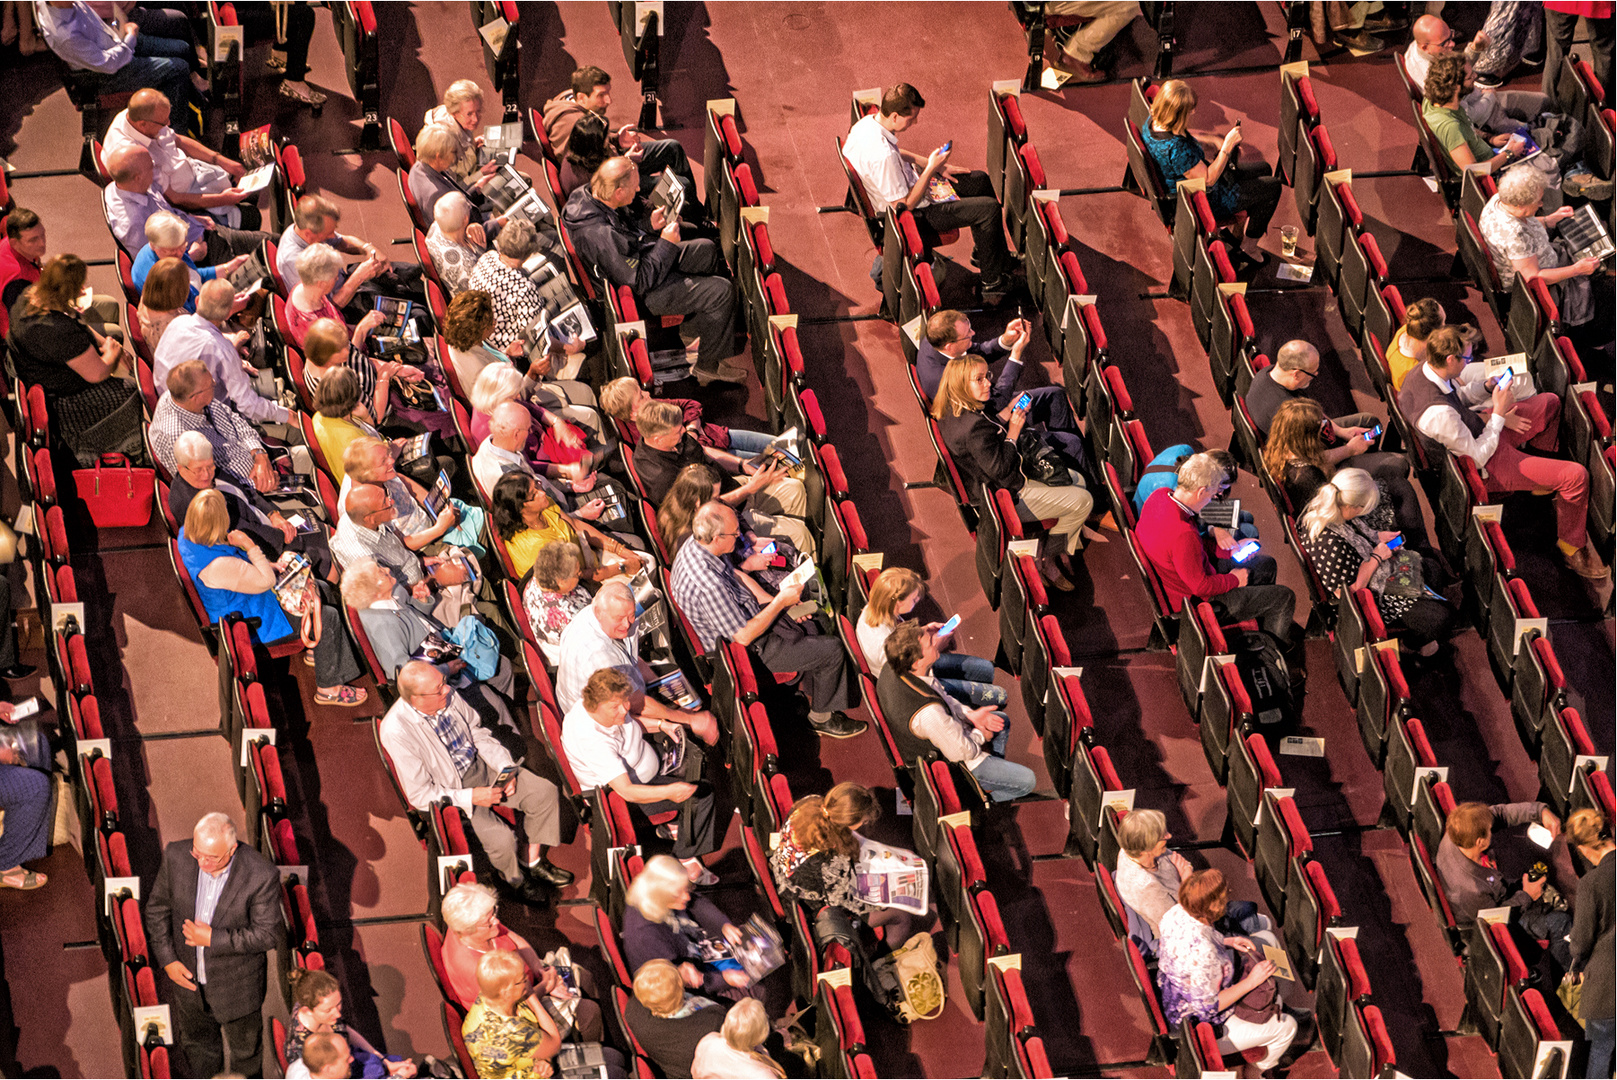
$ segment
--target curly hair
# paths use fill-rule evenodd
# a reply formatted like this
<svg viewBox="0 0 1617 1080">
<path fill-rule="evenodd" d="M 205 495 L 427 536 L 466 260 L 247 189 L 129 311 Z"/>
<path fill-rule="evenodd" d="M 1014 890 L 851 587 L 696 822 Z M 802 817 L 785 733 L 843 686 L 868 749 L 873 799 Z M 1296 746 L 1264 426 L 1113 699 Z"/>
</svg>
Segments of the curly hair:
<svg viewBox="0 0 1617 1080">
<path fill-rule="evenodd" d="M 797 802 L 786 827 L 798 845 L 809 851 L 820 851 L 852 857 L 858 853 L 858 840 L 853 835 L 853 831 L 863 825 L 876 820 L 880 814 L 880 806 L 869 789 L 852 782 L 843 782 L 833 787 L 824 797 L 810 796 Z"/>
<path fill-rule="evenodd" d="M 1423 86 L 1423 95 L 1425 100 L 1437 106 L 1447 106 L 1460 92 L 1465 80 L 1466 60 L 1461 54 L 1450 53 L 1433 57 Z"/>
<path fill-rule="evenodd" d="M 448 305 L 443 326 L 443 335 L 448 344 L 459 351 L 466 352 L 475 349 L 493 332 L 496 323 L 492 299 L 485 290 L 467 290 L 456 296 Z"/>
</svg>

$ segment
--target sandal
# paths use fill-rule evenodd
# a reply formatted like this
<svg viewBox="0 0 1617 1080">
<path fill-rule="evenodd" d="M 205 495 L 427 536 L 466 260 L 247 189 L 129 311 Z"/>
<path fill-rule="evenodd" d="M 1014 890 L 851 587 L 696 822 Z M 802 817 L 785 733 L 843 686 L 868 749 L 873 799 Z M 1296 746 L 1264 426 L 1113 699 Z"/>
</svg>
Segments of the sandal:
<svg viewBox="0 0 1617 1080">
<path fill-rule="evenodd" d="M 279 73 L 284 73 L 287 65 L 287 56 L 283 49 L 276 48 L 271 50 L 265 65 L 268 69 Z"/>
<path fill-rule="evenodd" d="M 361 688 L 345 685 L 330 693 L 324 690 L 318 690 L 314 699 L 316 704 L 337 707 L 355 707 L 365 702 L 368 696 L 367 691 Z"/>
<path fill-rule="evenodd" d="M 290 81 L 282 80 L 279 89 L 279 93 L 282 98 L 315 108 L 321 107 L 327 100 L 327 95 L 321 92 L 309 88 L 306 83 L 299 88 L 294 86 Z"/>
<path fill-rule="evenodd" d="M 306 650 L 303 655 L 303 661 L 305 665 L 312 668 L 316 666 L 316 661 L 312 650 Z"/>
<path fill-rule="evenodd" d="M 0 875 L 0 887 L 7 888 L 13 888 L 25 891 L 37 889 L 43 886 L 48 880 L 46 875 L 19 866 Z"/>
</svg>

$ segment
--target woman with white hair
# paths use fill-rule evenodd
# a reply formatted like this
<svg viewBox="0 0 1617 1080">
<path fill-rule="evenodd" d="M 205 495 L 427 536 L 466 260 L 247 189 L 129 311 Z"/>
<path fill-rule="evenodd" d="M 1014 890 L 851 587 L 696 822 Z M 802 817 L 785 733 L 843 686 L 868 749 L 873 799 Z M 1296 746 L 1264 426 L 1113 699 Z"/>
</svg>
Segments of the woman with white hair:
<svg viewBox="0 0 1617 1080">
<path fill-rule="evenodd" d="M 479 176 L 493 173 L 497 165 L 492 162 L 480 168 L 478 149 L 484 142 L 482 120 L 484 109 L 484 92 L 477 82 L 468 79 L 454 81 L 446 90 L 441 103 L 426 112 L 423 118 L 423 125 L 443 127 L 453 138 L 454 155 L 448 171 L 460 181 L 468 183 Z"/>
<path fill-rule="evenodd" d="M 762 1004 L 749 998 L 738 1003 L 731 1008 L 720 1031 L 707 1034 L 698 1042 L 692 1063 L 691 1074 L 693 1080 L 780 1080 L 786 1074 L 762 1048 L 770 1032 L 770 1022 Z"/>
<path fill-rule="evenodd" d="M 1425 658 L 1434 655 L 1452 630 L 1454 611 L 1446 601 L 1433 598 L 1425 583 L 1436 578 L 1436 568 L 1415 552 L 1404 550 L 1402 533 L 1376 530 L 1363 518 L 1377 507 L 1381 494 L 1375 479 L 1363 469 L 1341 469 L 1321 487 L 1298 518 L 1302 542 L 1324 587 L 1333 594 L 1366 588 L 1374 593 L 1380 614 L 1391 630 L 1395 629 L 1402 644 Z"/>
<path fill-rule="evenodd" d="M 295 263 L 298 280 L 289 293 L 285 309 L 293 344 L 301 349 L 307 329 L 318 319 L 332 319 L 346 326 L 342 313 L 330 297 L 344 269 L 343 256 L 328 244 L 313 244 L 304 249 L 297 257 Z M 374 311 L 366 314 L 353 329 L 352 343 L 359 345 L 367 335 L 384 321 L 382 313 Z"/>
<path fill-rule="evenodd" d="M 1506 171 L 1498 181 L 1497 193 L 1486 203 L 1476 224 L 1487 243 L 1503 289 L 1510 290 L 1517 274 L 1542 279 L 1550 288 L 1565 326 L 1581 326 L 1595 317 L 1595 301 L 1590 279 L 1600 264 L 1594 257 L 1574 261 L 1570 244 L 1562 238 L 1551 239 L 1547 228 L 1571 217 L 1574 209 L 1565 205 L 1548 215 L 1537 215 L 1544 202 L 1546 179 L 1537 169 L 1519 167 Z"/>
<path fill-rule="evenodd" d="M 488 365 L 479 373 L 470 393 L 472 442 L 479 447 L 490 433 L 494 411 L 502 404 L 512 400 L 524 406 L 532 419 L 524 455 L 537 471 L 552 479 L 565 482 L 585 479 L 605 461 L 610 449 L 591 438 L 596 429 L 585 432 L 580 426 L 568 423 L 576 414 L 572 408 L 565 413 L 542 402 L 535 383 L 507 361 Z"/>
<path fill-rule="evenodd" d="M 202 284 L 218 277 L 228 278 L 251 257 L 243 254 L 222 264 L 199 269 L 191 259 L 187 239 L 188 225 L 175 214 L 167 211 L 160 211 L 147 218 L 144 228 L 147 243 L 137 254 L 131 266 L 131 278 L 137 289 L 142 289 L 148 274 L 158 261 L 167 258 L 178 258 L 184 263 L 190 279 L 190 292 L 184 307 L 187 312 L 194 312 L 197 294 Z"/>
<path fill-rule="evenodd" d="M 472 205 L 464 193 L 452 191 L 438 199 L 432 213 L 433 223 L 426 235 L 427 248 L 439 280 L 453 298 L 467 289 L 473 267 L 488 249 L 487 237 L 482 225 L 472 223 Z"/>
<path fill-rule="evenodd" d="M 710 943 L 737 945 L 743 940 L 740 930 L 706 897 L 692 895 L 688 869 L 672 856 L 658 855 L 646 860 L 643 870 L 629 886 L 620 934 L 628 967 L 635 971 L 650 960 L 663 959 L 676 965 L 685 986 L 703 993 L 737 999 L 748 996 L 751 980 L 734 960 L 711 961 L 703 958 L 714 949 Z"/>
<path fill-rule="evenodd" d="M 1149 929 L 1150 939 L 1143 939 L 1153 953 L 1161 917 L 1178 902 L 1179 889 L 1195 870 L 1189 861 L 1177 852 L 1169 852 L 1167 845 L 1172 836 L 1166 827 L 1166 817 L 1158 810 L 1140 809 L 1129 812 L 1119 825 L 1118 838 L 1120 847 L 1114 878 L 1119 896 L 1127 907 Z M 1256 936 L 1270 944 L 1275 944 L 1271 920 L 1257 911 L 1257 905 L 1249 901 L 1231 901 L 1221 921 L 1229 932 Z M 1130 929 L 1139 937 L 1139 926 Z"/>
<path fill-rule="evenodd" d="M 549 352 L 539 360 L 529 362 L 524 340 L 517 338 L 501 349 L 490 341 L 495 325 L 494 298 L 484 290 L 469 287 L 449 304 L 441 331 L 459 380 L 473 410 L 473 427 L 476 434 L 480 398 L 490 407 L 483 409 L 485 425 L 494 405 L 519 395 L 541 410 L 534 418 L 561 445 L 575 448 L 572 434 L 555 428 L 566 420 L 585 430 L 596 440 L 601 440 L 603 427 L 594 390 L 586 382 L 553 378 L 556 366 L 565 362 L 566 347 L 553 342 Z M 478 390 L 481 375 L 488 367 L 515 368 L 516 381 L 504 382 L 510 377 L 502 372 L 499 400 L 488 400 L 494 385 Z"/>
<path fill-rule="evenodd" d="M 450 194 L 459 194 L 469 200 L 472 221 L 492 240 L 504 223 L 504 218 L 486 218 L 481 188 L 494 178 L 495 174 L 485 173 L 464 184 L 450 170 L 456 159 L 457 142 L 455 134 L 443 125 L 427 125 L 418 133 L 415 143 L 416 160 L 408 172 L 409 188 L 423 220 L 433 219 L 438 201 Z"/>
<path fill-rule="evenodd" d="M 588 1042 L 602 1040 L 602 1015 L 600 1006 L 581 991 L 570 988 L 555 968 L 543 962 L 534 947 L 523 937 L 505 926 L 497 916 L 498 901 L 493 889 L 476 881 L 454 885 L 443 897 L 440 913 L 446 929 L 441 957 L 447 978 L 447 992 L 463 1010 L 468 1009 L 478 996 L 476 969 L 483 954 L 504 949 L 520 956 L 532 977 L 534 991 L 566 1036 L 568 1024 L 576 1028 L 579 1038 Z M 586 983 L 589 975 L 578 967 L 573 969 Z"/>
</svg>

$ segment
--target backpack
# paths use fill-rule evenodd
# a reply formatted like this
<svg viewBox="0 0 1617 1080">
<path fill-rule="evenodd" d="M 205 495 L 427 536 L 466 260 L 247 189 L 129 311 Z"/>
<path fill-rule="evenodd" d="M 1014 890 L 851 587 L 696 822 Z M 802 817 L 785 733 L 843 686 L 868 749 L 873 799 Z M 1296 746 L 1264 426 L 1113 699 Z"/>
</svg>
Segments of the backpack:
<svg viewBox="0 0 1617 1080">
<path fill-rule="evenodd" d="M 1231 630 L 1225 632 L 1226 643 L 1250 696 L 1254 716 L 1260 726 L 1294 725 L 1300 719 L 1302 691 L 1300 686 L 1294 693 L 1290 669 L 1278 644 L 1272 636 L 1260 631 Z"/>
</svg>

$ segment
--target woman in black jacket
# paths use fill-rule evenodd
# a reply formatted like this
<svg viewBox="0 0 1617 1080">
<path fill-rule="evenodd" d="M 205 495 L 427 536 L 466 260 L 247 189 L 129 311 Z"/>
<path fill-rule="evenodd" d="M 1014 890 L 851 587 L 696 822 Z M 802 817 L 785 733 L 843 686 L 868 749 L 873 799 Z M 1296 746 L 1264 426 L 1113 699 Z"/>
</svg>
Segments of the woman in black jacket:
<svg viewBox="0 0 1617 1080">
<path fill-rule="evenodd" d="M 1578 885 L 1571 938 L 1571 972 L 1584 983 L 1577 1017 L 1584 1022 L 1589 1048 L 1587 1077 L 1612 1077 L 1614 1044 L 1617 1040 L 1617 1004 L 1614 1000 L 1614 928 L 1617 918 L 1617 848 L 1603 815 L 1594 809 L 1582 809 L 1569 816 L 1564 829 L 1569 845 L 1574 846 L 1591 866 Z"/>
<path fill-rule="evenodd" d="M 1016 443 L 1027 421 L 1027 409 L 1021 397 L 995 415 L 985 409 L 993 390 L 987 362 L 970 354 L 949 362 L 942 377 L 932 411 L 944 440 L 974 499 L 986 499 L 992 489 L 1003 488 L 1015 497 L 1024 520 L 1056 519 L 1038 560 L 1045 579 L 1057 588 L 1069 592 L 1074 587 L 1064 572 L 1072 571 L 1072 557 L 1080 546 L 1082 528 L 1094 504 L 1080 472 L 1069 467 L 1071 486 L 1054 486 L 1025 477 Z"/>
</svg>

